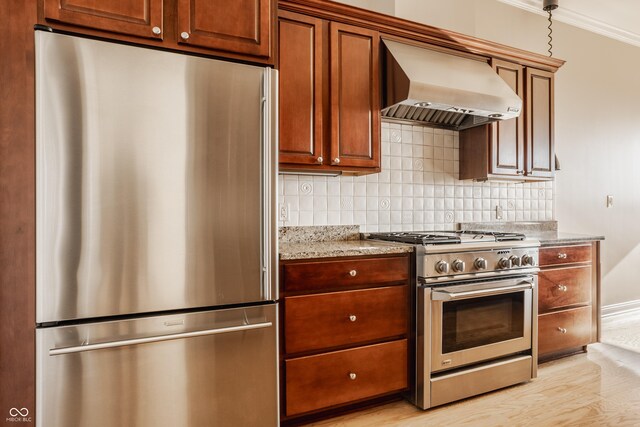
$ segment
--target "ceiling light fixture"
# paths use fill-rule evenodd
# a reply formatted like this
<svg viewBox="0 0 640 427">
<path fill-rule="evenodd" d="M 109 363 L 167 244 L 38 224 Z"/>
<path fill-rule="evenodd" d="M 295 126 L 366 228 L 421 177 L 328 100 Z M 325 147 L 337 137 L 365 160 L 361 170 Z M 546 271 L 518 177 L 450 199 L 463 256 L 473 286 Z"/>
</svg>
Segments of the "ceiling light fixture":
<svg viewBox="0 0 640 427">
<path fill-rule="evenodd" d="M 543 0 L 543 10 L 548 13 L 548 23 L 549 21 L 548 29 L 549 30 L 548 37 L 549 39 L 548 44 L 549 48 L 548 50 L 550 58 L 552 55 L 552 11 L 558 8 L 558 4 L 559 0 Z"/>
</svg>

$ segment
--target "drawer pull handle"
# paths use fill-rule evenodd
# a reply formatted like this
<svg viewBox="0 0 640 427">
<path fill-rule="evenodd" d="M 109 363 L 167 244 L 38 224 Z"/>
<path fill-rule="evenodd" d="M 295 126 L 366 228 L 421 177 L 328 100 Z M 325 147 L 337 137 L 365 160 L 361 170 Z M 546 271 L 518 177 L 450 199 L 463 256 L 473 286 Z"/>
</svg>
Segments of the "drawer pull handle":
<svg viewBox="0 0 640 427">
<path fill-rule="evenodd" d="M 355 277 L 357 275 L 357 271 L 356 270 L 352 270 L 349 272 L 350 276 Z"/>
<path fill-rule="evenodd" d="M 349 372 L 349 377 L 351 380 L 355 380 L 357 377 L 356 373 L 351 372 L 350 374 Z"/>
<path fill-rule="evenodd" d="M 558 290 L 565 292 L 569 291 L 567 286 L 562 284 L 558 284 L 557 286 Z"/>
<path fill-rule="evenodd" d="M 559 253 L 558 256 L 559 259 L 565 259 L 567 258 L 567 254 L 565 253 Z"/>
<path fill-rule="evenodd" d="M 349 320 L 352 322 L 356 322 L 357 318 L 357 316 L 355 315 L 349 315 Z"/>
<path fill-rule="evenodd" d="M 566 328 L 558 327 L 557 330 L 562 333 L 565 334 L 567 333 L 567 329 Z"/>
</svg>

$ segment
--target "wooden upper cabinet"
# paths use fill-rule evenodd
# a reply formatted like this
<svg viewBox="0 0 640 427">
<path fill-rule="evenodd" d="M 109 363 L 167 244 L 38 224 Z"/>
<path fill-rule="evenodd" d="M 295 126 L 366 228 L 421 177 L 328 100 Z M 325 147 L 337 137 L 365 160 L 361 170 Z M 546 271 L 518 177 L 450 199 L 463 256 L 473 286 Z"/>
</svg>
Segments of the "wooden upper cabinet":
<svg viewBox="0 0 640 427">
<path fill-rule="evenodd" d="M 286 11 L 280 11 L 278 20 L 279 46 L 278 63 L 280 83 L 279 93 L 280 169 L 290 171 L 331 171 L 361 174 L 381 171 L 380 144 L 379 34 L 374 31 Z"/>
<path fill-rule="evenodd" d="M 322 69 L 323 20 L 307 16 L 281 11 L 279 15 L 278 27 L 279 41 L 279 100 L 280 162 L 321 166 L 323 162 L 323 82 Z"/>
<path fill-rule="evenodd" d="M 85 0 L 44 0 L 44 17 L 46 21 L 53 21 L 117 33 L 159 39 L 163 39 L 163 0 L 111 0 L 107 1 Z"/>
<path fill-rule="evenodd" d="M 480 180 L 496 178 L 524 181 L 547 180 L 553 178 L 555 170 L 553 93 L 554 89 L 553 73 L 526 67 L 517 64 L 499 60 L 492 60 L 493 67 L 500 76 L 523 100 L 523 111 L 518 118 L 499 121 L 488 125 L 467 129 L 460 132 L 460 179 L 476 179 Z"/>
<path fill-rule="evenodd" d="M 527 139 L 526 175 L 533 177 L 553 177 L 555 168 L 554 135 L 554 110 L 553 106 L 554 80 L 554 73 L 528 68 L 526 72 L 526 106 L 525 111 L 527 128 L 526 141 Z"/>
<path fill-rule="evenodd" d="M 207 48 L 264 57 L 270 56 L 271 50 L 271 30 L 272 0 L 178 0 L 178 23 L 177 32 L 180 42 Z"/>
<path fill-rule="evenodd" d="M 379 67 L 379 36 L 377 32 L 338 23 L 332 21 L 330 26 L 331 124 L 331 165 L 366 167 L 380 167 L 380 108 Z"/>
<path fill-rule="evenodd" d="M 505 120 L 496 122 L 491 125 L 490 162 L 491 173 L 499 175 L 522 175 L 524 171 L 524 117 L 522 113 L 520 116 L 514 119 Z M 520 98 L 524 99 L 524 82 L 523 67 L 517 64 L 507 62 L 498 60 L 493 60 L 492 65 L 498 74 L 511 88 Z"/>
</svg>

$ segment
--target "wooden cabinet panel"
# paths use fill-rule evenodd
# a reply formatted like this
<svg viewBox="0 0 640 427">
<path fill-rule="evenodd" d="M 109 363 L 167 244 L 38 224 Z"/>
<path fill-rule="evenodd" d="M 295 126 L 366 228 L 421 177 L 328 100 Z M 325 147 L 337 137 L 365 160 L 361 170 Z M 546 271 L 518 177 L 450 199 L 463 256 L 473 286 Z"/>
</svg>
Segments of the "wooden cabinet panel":
<svg viewBox="0 0 640 427">
<path fill-rule="evenodd" d="M 107 1 L 85 0 L 44 0 L 44 19 L 123 34 L 162 39 L 163 35 L 163 0 L 113 0 Z M 154 26 L 161 30 L 157 35 L 153 31 Z"/>
<path fill-rule="evenodd" d="M 271 27 L 272 7 L 272 0 L 236 0 L 232 1 L 218 0 L 178 0 L 178 23 L 177 32 L 180 38 L 180 42 L 213 49 L 257 56 L 268 57 L 271 53 Z M 186 33 L 188 38 L 182 37 Z"/>
<path fill-rule="evenodd" d="M 318 294 L 285 298 L 285 353 L 294 353 L 393 337 L 398 337 L 406 334 L 408 318 L 407 314 L 409 305 L 408 294 L 408 285 L 370 289 Z"/>
<path fill-rule="evenodd" d="M 306 164 L 320 166 L 323 162 L 323 116 L 322 101 L 323 87 L 322 64 L 322 20 L 315 18 L 281 11 L 279 15 L 279 113 L 280 154 L 279 162 L 286 163 Z"/>
<path fill-rule="evenodd" d="M 380 121 L 379 64 L 379 36 L 377 32 L 342 24 L 331 22 L 330 26 L 331 98 L 331 165 L 375 168 L 380 166 Z"/>
<path fill-rule="evenodd" d="M 407 255 L 402 257 L 375 258 L 311 262 L 287 264 L 284 265 L 284 291 L 335 289 L 353 286 L 409 280 L 409 259 Z"/>
<path fill-rule="evenodd" d="M 584 266 L 582 267 L 574 267 L 545 270 L 540 271 L 538 275 L 538 289 L 539 300 L 538 309 L 541 313 L 552 309 L 578 305 L 589 305 L 591 301 L 592 271 L 590 266 Z"/>
<path fill-rule="evenodd" d="M 298 414 L 396 391 L 402 391 L 408 387 L 407 353 L 407 339 L 312 356 L 285 360 L 286 387 L 286 416 Z"/>
<path fill-rule="evenodd" d="M 553 105 L 554 81 L 554 73 L 528 68 L 526 72 L 526 106 L 525 110 L 527 127 L 527 144 L 526 175 L 534 177 L 553 177 L 555 166 L 554 141 L 554 109 Z"/>
<path fill-rule="evenodd" d="M 496 122 L 491 125 L 491 155 L 490 159 L 491 163 L 490 168 L 492 174 L 522 175 L 524 171 L 524 121 L 522 113 L 520 116 L 514 119 L 505 120 Z M 524 68 L 520 65 L 498 60 L 493 60 L 492 64 L 497 73 L 511 88 L 519 97 L 524 98 L 524 89 L 523 91 L 524 79 L 523 72 Z"/>
<path fill-rule="evenodd" d="M 552 313 L 539 315 L 538 320 L 538 353 L 541 355 L 567 349 L 575 348 L 587 345 L 591 340 L 591 306 L 586 306 Z"/>
<path fill-rule="evenodd" d="M 590 262 L 592 261 L 592 245 L 578 245 L 574 246 L 562 246 L 541 248 L 539 252 L 539 264 L 541 267 L 555 265 Z"/>
</svg>

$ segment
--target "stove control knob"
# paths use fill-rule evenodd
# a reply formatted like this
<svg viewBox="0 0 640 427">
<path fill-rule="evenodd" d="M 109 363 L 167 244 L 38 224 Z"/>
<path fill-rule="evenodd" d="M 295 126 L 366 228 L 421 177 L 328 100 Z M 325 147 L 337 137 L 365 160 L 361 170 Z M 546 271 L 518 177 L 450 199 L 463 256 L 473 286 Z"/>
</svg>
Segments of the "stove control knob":
<svg viewBox="0 0 640 427">
<path fill-rule="evenodd" d="M 458 272 L 463 272 L 465 269 L 465 262 L 459 259 L 457 259 L 452 263 L 453 271 Z"/>
<path fill-rule="evenodd" d="M 474 265 L 476 269 L 480 270 L 484 270 L 488 268 L 488 263 L 486 259 L 482 258 L 478 258 L 474 261 Z"/>
<path fill-rule="evenodd" d="M 534 260 L 533 256 L 527 254 L 522 257 L 522 264 L 523 266 L 530 265 L 534 265 Z"/>
<path fill-rule="evenodd" d="M 500 259 L 498 262 L 498 267 L 503 269 L 507 269 L 512 267 L 511 262 L 511 260 L 506 258 L 500 258 Z"/>
<path fill-rule="evenodd" d="M 443 274 L 447 274 L 449 271 L 449 265 L 446 261 L 442 261 L 442 260 L 436 263 L 435 269 L 437 273 Z"/>
<path fill-rule="evenodd" d="M 509 259 L 511 262 L 512 266 L 516 267 L 520 267 L 521 265 L 521 260 L 519 256 L 514 255 L 509 258 Z"/>
</svg>

